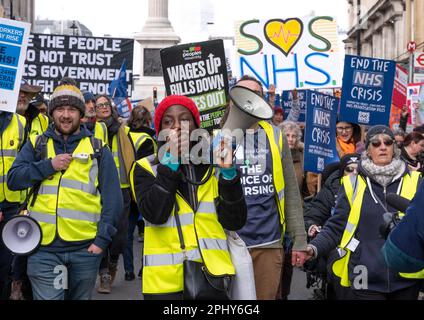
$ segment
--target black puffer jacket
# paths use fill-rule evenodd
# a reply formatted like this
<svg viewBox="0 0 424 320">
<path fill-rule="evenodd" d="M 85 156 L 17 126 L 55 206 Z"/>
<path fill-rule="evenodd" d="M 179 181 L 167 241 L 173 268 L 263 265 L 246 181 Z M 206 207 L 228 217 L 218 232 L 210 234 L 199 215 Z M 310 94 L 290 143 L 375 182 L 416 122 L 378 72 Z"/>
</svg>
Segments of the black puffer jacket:
<svg viewBox="0 0 424 320">
<path fill-rule="evenodd" d="M 368 290 L 383 293 L 388 293 L 407 288 L 418 283 L 414 280 L 408 280 L 400 277 L 398 273 L 388 268 L 381 253 L 381 249 L 386 241 L 380 235 L 379 228 L 383 223 L 383 215 L 385 211 L 381 205 L 375 201 L 368 186 L 367 187 L 364 194 L 360 218 L 356 232 L 355 237 L 360 243 L 351 256 L 348 267 L 349 273 L 349 278 L 352 283 L 359 273 L 354 273 L 355 266 L 365 266 L 368 273 Z M 350 210 L 350 206 L 343 186 L 339 192 L 337 201 L 333 215 L 332 215 L 316 238 L 309 243 L 317 248 L 318 256 L 325 255 L 335 248 L 340 244 L 343 233 L 346 227 Z M 371 185 L 374 195 L 380 199 L 390 212 L 397 211 L 386 203 L 386 193 L 396 193 L 402 178 L 397 179 L 384 188 L 378 183 L 370 177 Z M 360 164 L 359 166 L 359 174 L 366 179 L 367 174 Z M 410 173 L 405 165 L 405 174 Z"/>
<path fill-rule="evenodd" d="M 323 187 L 319 193 L 314 197 L 312 201 L 305 206 L 304 218 L 306 231 L 308 231 L 312 225 L 323 226 L 326 222 L 331 216 L 334 207 L 336 202 L 337 196 L 340 186 L 339 169 L 330 175 L 325 182 Z"/>
</svg>

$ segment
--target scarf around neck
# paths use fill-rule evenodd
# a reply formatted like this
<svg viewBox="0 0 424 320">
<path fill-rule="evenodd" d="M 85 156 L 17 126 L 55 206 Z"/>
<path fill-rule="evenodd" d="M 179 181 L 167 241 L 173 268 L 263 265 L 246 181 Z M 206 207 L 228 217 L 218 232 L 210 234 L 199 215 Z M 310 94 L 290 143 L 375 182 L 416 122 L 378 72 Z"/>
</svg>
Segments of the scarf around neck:
<svg viewBox="0 0 424 320">
<path fill-rule="evenodd" d="M 369 177 L 373 179 L 382 186 L 385 187 L 398 178 L 404 173 L 406 164 L 401 160 L 395 157 L 390 164 L 385 166 L 379 166 L 374 163 L 370 158 L 365 158 L 367 159 L 362 160 L 361 165 L 366 172 Z"/>
</svg>

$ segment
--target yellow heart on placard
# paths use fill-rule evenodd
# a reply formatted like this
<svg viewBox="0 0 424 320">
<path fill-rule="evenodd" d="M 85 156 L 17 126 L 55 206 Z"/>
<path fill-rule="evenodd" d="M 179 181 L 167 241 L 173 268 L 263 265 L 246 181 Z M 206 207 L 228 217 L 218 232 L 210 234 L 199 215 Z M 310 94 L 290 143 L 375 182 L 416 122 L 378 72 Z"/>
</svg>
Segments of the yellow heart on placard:
<svg viewBox="0 0 424 320">
<path fill-rule="evenodd" d="M 297 18 L 291 18 L 286 20 L 277 19 L 269 20 L 265 25 L 264 30 L 265 36 L 268 42 L 272 45 L 278 49 L 286 56 L 288 55 L 297 43 L 301 38 L 303 31 L 303 24 L 301 20 Z"/>
</svg>

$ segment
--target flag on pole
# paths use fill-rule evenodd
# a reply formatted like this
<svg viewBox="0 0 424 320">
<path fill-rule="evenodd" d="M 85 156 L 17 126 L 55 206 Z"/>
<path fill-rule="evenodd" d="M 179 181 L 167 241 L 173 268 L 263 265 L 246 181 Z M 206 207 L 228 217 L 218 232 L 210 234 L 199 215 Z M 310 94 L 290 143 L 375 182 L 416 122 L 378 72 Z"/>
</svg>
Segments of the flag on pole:
<svg viewBox="0 0 424 320">
<path fill-rule="evenodd" d="M 117 78 L 111 81 L 108 92 L 115 104 L 118 110 L 119 114 L 123 117 L 128 117 L 132 110 L 132 106 L 131 102 L 128 97 L 128 92 L 126 77 L 126 60 L 124 59 L 119 72 Z"/>
</svg>

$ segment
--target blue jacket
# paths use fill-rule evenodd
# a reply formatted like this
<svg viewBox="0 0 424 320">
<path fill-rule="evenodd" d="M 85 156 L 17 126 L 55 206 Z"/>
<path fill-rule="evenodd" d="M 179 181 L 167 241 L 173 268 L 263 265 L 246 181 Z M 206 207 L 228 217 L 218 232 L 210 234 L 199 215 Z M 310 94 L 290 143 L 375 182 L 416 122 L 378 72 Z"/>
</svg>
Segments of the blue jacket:
<svg viewBox="0 0 424 320">
<path fill-rule="evenodd" d="M 405 216 L 397 227 L 391 233 L 382 250 L 383 255 L 388 266 L 400 272 L 414 273 L 424 269 L 424 187 L 424 183 L 421 183 L 415 197 L 412 201 L 407 211 Z"/>
<path fill-rule="evenodd" d="M 92 243 L 103 249 L 107 248 L 116 232 L 116 228 L 120 215 L 123 210 L 123 200 L 117 170 L 111 153 L 107 146 L 102 149 L 99 166 L 98 187 L 101 195 L 102 211 L 95 240 L 87 242 L 65 242 L 57 237 L 53 243 L 47 247 L 43 247 L 43 250 L 59 252 L 64 250 L 68 251 L 77 250 L 87 247 Z M 35 156 L 35 151 L 30 141 L 28 141 L 19 153 L 9 172 L 7 182 L 10 189 L 14 191 L 27 189 L 30 188 L 38 182 L 42 181 L 55 173 L 52 164 L 51 159 L 36 161 Z M 89 131 L 82 126 L 79 134 L 70 136 L 66 142 L 63 137 L 55 133 L 53 125 L 52 124 L 44 134 L 53 140 L 56 154 L 71 153 L 75 150 L 81 139 L 92 135 Z"/>
<path fill-rule="evenodd" d="M 388 268 L 380 251 L 384 244 L 385 240 L 381 238 L 379 228 L 384 222 L 383 218 L 384 210 L 381 205 L 375 202 L 368 187 L 367 187 L 364 194 L 360 218 L 357 229 L 354 237 L 361 242 L 351 256 L 349 262 L 349 278 L 352 283 L 359 274 L 355 274 L 354 270 L 356 266 L 366 266 L 368 273 L 368 290 L 384 293 L 388 293 L 407 288 L 415 284 L 416 280 L 410 280 L 400 277 L 397 271 Z M 350 206 L 344 188 L 340 188 L 334 213 L 328 220 L 321 231 L 316 238 L 311 241 L 311 244 L 317 248 L 318 256 L 326 255 L 340 244 L 347 223 L 350 210 Z M 374 194 L 383 202 L 389 211 L 396 211 L 395 209 L 387 205 L 385 197 L 384 188 L 369 176 Z M 390 183 L 386 188 L 386 193 L 396 193 L 401 179 L 400 178 Z M 367 174 L 359 164 L 359 174 L 366 178 Z M 407 168 L 403 175 L 408 172 Z"/>
</svg>

